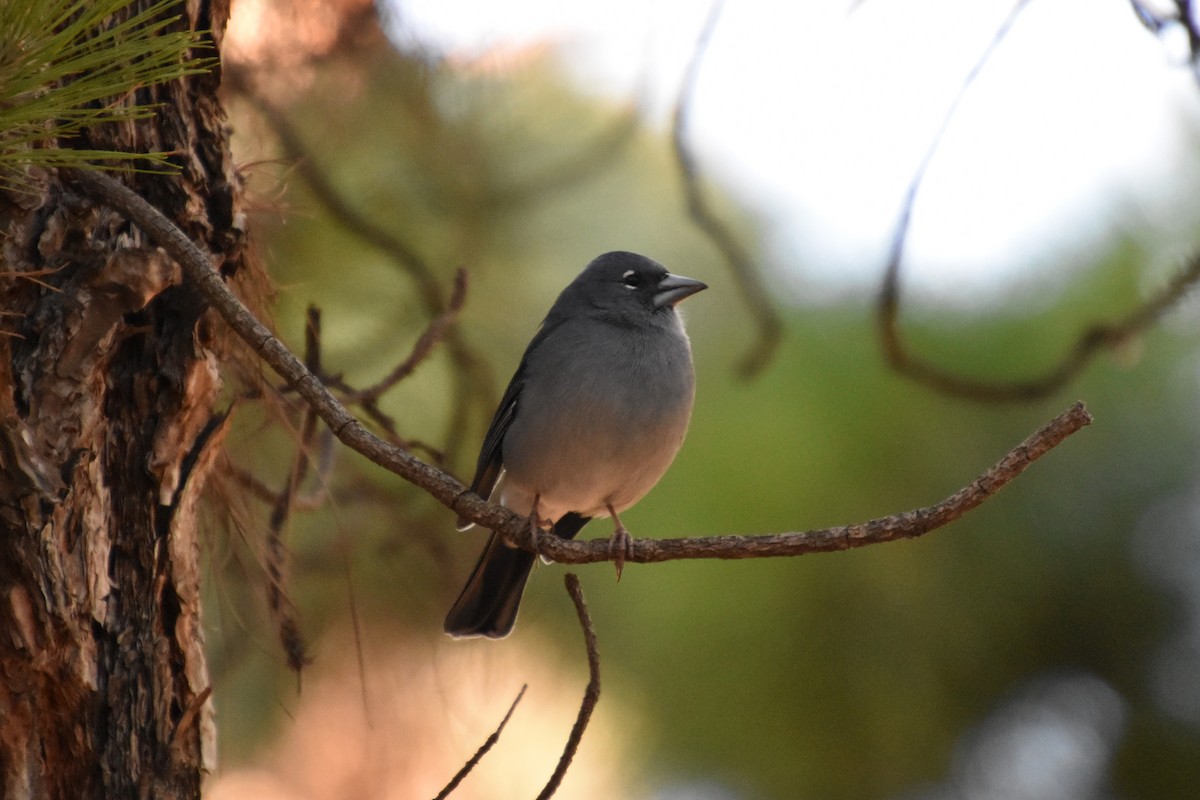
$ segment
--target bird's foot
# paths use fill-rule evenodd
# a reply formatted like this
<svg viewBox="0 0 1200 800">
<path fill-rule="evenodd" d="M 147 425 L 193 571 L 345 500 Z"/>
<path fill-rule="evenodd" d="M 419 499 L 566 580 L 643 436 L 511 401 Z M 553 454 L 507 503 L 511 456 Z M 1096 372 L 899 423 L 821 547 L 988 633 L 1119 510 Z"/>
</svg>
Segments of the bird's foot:
<svg viewBox="0 0 1200 800">
<path fill-rule="evenodd" d="M 609 504 L 608 509 L 614 522 L 614 530 L 609 542 L 609 555 L 614 564 L 617 581 L 621 579 L 623 568 L 626 558 L 632 554 L 632 538 L 628 531 L 621 522 L 614 508 Z"/>
</svg>

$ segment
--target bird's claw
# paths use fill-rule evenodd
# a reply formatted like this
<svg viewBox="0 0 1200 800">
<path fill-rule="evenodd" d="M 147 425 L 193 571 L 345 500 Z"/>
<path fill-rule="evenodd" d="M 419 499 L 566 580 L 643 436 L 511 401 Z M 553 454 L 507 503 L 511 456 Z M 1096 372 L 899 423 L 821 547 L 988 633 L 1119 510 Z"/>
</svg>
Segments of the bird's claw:
<svg viewBox="0 0 1200 800">
<path fill-rule="evenodd" d="M 607 505 L 607 509 L 614 523 L 614 531 L 609 542 L 609 555 L 615 566 L 617 582 L 620 581 L 626 558 L 632 555 L 632 539 L 628 531 L 621 522 L 616 510 L 611 503 Z"/>
<path fill-rule="evenodd" d="M 628 531 L 619 523 L 615 528 L 609 542 L 609 554 L 614 564 L 617 581 L 621 579 L 623 568 L 626 559 L 632 552 L 632 539 Z"/>
</svg>

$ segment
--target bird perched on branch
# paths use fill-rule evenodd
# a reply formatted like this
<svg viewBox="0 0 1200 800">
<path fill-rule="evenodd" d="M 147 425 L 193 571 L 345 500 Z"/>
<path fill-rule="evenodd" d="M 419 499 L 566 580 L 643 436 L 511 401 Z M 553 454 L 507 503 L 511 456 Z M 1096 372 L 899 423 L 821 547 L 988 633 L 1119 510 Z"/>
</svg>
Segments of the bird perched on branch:
<svg viewBox="0 0 1200 800">
<path fill-rule="evenodd" d="M 617 515 L 634 504 L 657 483 L 674 458 L 684 439 L 693 404 L 694 376 L 690 345 L 675 305 L 707 287 L 700 281 L 673 275 L 655 261 L 634 253 L 617 251 L 598 256 L 562 291 L 526 350 L 484 438 L 471 490 L 529 518 L 531 526 L 571 540 L 592 517 L 612 517 L 615 526 L 611 544 L 618 577 L 631 540 Z M 505 637 L 511 630 L 535 556 L 513 547 L 493 532 L 468 581 L 445 620 L 444 631 L 454 636 Z M 473 523 L 460 517 L 458 528 L 465 531 Z"/>
</svg>

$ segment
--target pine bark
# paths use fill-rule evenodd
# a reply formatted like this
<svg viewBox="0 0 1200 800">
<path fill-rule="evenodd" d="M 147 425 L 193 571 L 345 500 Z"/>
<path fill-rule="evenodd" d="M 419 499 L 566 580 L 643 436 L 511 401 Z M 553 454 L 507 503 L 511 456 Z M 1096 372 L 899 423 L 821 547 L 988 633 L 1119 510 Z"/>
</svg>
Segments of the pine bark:
<svg viewBox="0 0 1200 800">
<path fill-rule="evenodd" d="M 221 385 L 217 355 L 219 326 L 198 295 L 181 283 L 179 269 L 135 227 L 53 173 L 46 173 L 30 193 L 0 194 L 0 537 L 0 781 L 5 798 L 199 798 L 202 775 L 215 760 L 215 732 L 201 626 L 198 499 L 226 426 L 215 410 Z M 139 91 L 135 100 L 160 104 L 153 117 L 94 130 L 62 146 L 172 152 L 178 175 L 128 174 L 130 185 L 212 253 L 214 266 L 228 278 L 243 264 L 239 182 L 231 160 L 217 70 Z M 228 0 L 192 1 L 166 10 L 219 46 L 228 14 Z M 152 5 L 151 0 L 137 0 L 133 11 Z"/>
</svg>

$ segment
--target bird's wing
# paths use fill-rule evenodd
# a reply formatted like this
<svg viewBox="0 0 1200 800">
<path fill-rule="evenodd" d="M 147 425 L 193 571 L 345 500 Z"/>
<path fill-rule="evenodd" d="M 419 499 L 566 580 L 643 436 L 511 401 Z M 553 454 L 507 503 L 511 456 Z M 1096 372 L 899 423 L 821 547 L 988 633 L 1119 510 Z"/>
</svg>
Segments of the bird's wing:
<svg viewBox="0 0 1200 800">
<path fill-rule="evenodd" d="M 528 346 L 500 402 L 484 438 L 470 490 L 481 497 L 488 498 L 503 470 L 503 440 L 518 412 L 520 396 L 524 383 L 529 359 L 551 331 L 560 324 L 560 320 L 547 318 Z M 457 522 L 458 530 L 467 530 L 473 523 L 460 517 Z"/>
</svg>

